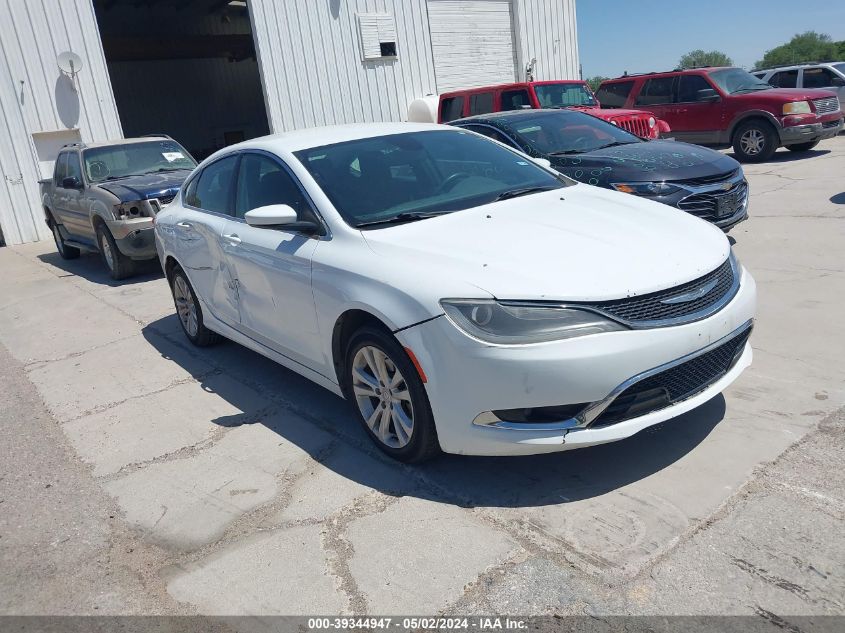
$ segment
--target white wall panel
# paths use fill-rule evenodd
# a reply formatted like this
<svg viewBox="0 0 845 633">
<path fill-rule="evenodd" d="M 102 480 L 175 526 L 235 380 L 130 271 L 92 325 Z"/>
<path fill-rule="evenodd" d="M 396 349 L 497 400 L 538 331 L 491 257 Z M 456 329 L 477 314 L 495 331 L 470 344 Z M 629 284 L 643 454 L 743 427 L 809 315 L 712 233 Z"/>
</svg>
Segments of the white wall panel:
<svg viewBox="0 0 845 633">
<path fill-rule="evenodd" d="M 106 68 L 91 0 L 66 0 L 46 2 L 27 0 L 0 0 L 0 173 L 0 221 L 7 244 L 17 244 L 49 237 L 40 207 L 37 181 L 41 178 L 38 158 L 32 138 L 33 133 L 77 129 L 83 141 L 94 142 L 123 136 Z M 74 84 L 61 73 L 57 65 L 57 55 L 69 49 L 82 57 L 83 66 Z"/>
<path fill-rule="evenodd" d="M 290 0 L 251 0 L 249 4 L 271 128 L 276 132 L 299 128 L 341 123 L 404 120 L 407 116 L 407 107 L 413 99 L 435 91 L 434 72 L 425 0 L 332 0 L 312 1 Z M 396 24 L 398 57 L 375 61 L 362 61 L 357 13 L 375 14 L 392 13 Z"/>
<path fill-rule="evenodd" d="M 525 80 L 525 67 L 533 58 L 537 60 L 534 76 L 535 80 L 570 79 L 580 79 L 580 67 L 577 36 L 576 0 L 514 0 L 516 29 L 518 34 L 518 75 L 521 80 Z"/>
</svg>

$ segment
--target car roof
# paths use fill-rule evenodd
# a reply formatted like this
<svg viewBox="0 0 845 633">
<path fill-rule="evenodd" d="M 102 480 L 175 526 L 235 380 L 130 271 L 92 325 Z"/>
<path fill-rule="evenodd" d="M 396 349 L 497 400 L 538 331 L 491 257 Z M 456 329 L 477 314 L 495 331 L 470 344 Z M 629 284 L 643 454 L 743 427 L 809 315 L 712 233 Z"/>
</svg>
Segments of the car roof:
<svg viewBox="0 0 845 633">
<path fill-rule="evenodd" d="M 789 65 L 767 67 L 753 70 L 752 73 L 767 72 L 776 72 L 786 70 L 798 69 L 817 66 L 820 67 L 828 67 L 844 63 L 835 61 L 817 62 L 812 61 L 808 62 L 805 62 Z"/>
<path fill-rule="evenodd" d="M 556 79 L 554 80 L 540 80 L 521 82 L 516 82 L 481 86 L 452 90 L 440 94 L 439 97 L 449 97 L 469 93 L 482 92 L 494 90 L 516 89 L 526 87 L 530 85 L 567 84 L 575 84 L 582 85 L 586 83 L 582 80 L 578 79 Z"/>
<path fill-rule="evenodd" d="M 152 136 L 138 137 L 100 141 L 102 142 L 71 144 L 66 147 L 76 147 L 80 149 L 86 149 L 118 146 L 149 142 L 154 142 L 157 140 L 163 140 L 176 142 L 170 137 L 163 135 L 150 135 Z"/>
<path fill-rule="evenodd" d="M 660 71 L 644 73 L 635 73 L 623 75 L 616 78 L 609 79 L 602 81 L 602 84 L 607 83 L 613 83 L 625 81 L 631 81 L 639 79 L 646 79 L 668 75 L 677 75 L 716 71 L 730 69 L 739 67 L 731 66 L 708 66 L 706 67 L 700 67 L 685 69 L 678 69 L 666 71 Z"/>
<path fill-rule="evenodd" d="M 436 124 L 402 122 L 400 123 L 372 123 L 339 125 L 309 128 L 275 134 L 248 140 L 225 148 L 221 152 L 236 149 L 263 149 L 277 152 L 292 152 L 355 140 L 406 133 L 437 130 L 451 130 L 448 126 Z"/>
<path fill-rule="evenodd" d="M 545 116 L 583 114 L 575 110 L 571 110 L 564 108 L 559 108 L 555 109 L 529 109 L 502 111 L 476 115 L 457 119 L 449 122 L 450 126 L 460 123 L 468 123 L 477 122 L 482 120 L 486 121 L 501 120 L 505 121 L 516 120 L 532 117 L 533 118 Z"/>
</svg>

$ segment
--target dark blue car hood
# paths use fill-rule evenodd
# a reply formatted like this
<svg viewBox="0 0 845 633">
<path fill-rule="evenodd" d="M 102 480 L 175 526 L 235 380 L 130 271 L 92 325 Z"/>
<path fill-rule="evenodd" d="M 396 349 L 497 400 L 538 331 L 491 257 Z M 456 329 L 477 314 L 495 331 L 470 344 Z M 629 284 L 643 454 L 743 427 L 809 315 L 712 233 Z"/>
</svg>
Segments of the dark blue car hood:
<svg viewBox="0 0 845 633">
<path fill-rule="evenodd" d="M 170 172 L 154 173 L 123 178 L 99 183 L 94 185 L 111 193 L 119 198 L 121 202 L 128 202 L 153 198 L 167 198 L 176 194 L 184 181 L 192 171 L 188 169 Z"/>
</svg>

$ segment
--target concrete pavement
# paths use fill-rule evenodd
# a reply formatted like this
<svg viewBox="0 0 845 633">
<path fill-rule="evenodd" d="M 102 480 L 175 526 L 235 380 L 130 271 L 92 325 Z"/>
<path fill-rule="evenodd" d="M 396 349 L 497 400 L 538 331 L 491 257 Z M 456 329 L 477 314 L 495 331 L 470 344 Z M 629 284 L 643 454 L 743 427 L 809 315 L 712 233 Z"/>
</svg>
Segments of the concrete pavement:
<svg viewBox="0 0 845 633">
<path fill-rule="evenodd" d="M 0 472 L 0 568 L 0 613 L 200 613 L 204 614 L 433 613 L 750 614 L 845 614 L 845 481 L 843 477 L 845 388 L 841 305 L 845 290 L 845 137 L 838 137 L 804 157 L 780 151 L 771 162 L 746 168 L 752 187 L 751 219 L 731 232 L 739 257 L 757 278 L 760 296 L 753 365 L 730 390 L 690 413 L 619 443 L 555 455 L 507 459 L 447 457 L 416 468 L 391 463 L 372 448 L 344 401 L 233 342 L 206 349 L 191 348 L 178 327 L 166 282 L 152 266 L 147 274 L 119 283 L 110 281 L 94 255 L 64 263 L 50 242 L 0 250 L 0 342 L 8 352 L 3 368 L 3 462 Z M 102 559 L 60 590 L 52 579 L 73 576 L 75 565 L 93 555 Z M 38 486 L 63 481 L 49 502 Z"/>
</svg>

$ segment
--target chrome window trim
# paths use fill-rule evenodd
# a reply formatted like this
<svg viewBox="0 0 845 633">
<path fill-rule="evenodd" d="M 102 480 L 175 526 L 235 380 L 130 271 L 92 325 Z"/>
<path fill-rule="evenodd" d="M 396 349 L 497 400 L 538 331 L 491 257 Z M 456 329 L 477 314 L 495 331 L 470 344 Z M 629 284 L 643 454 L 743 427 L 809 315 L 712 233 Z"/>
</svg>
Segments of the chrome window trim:
<svg viewBox="0 0 845 633">
<path fill-rule="evenodd" d="M 575 417 L 560 421 L 545 423 L 530 423 L 502 420 L 491 411 L 484 412 L 475 417 L 473 425 L 490 428 L 520 431 L 568 431 L 586 429 L 627 389 L 638 382 L 701 356 L 737 337 L 743 335 L 753 327 L 753 318 L 727 335 L 703 348 L 681 357 L 635 375 L 619 384 L 604 398 L 589 405 Z M 682 399 L 672 403 L 670 407 L 697 396 L 724 376 L 727 372 L 703 385 L 701 389 Z M 745 351 L 744 345 L 736 354 L 727 371 L 731 370 Z"/>
</svg>

